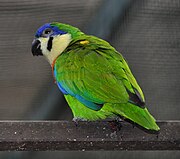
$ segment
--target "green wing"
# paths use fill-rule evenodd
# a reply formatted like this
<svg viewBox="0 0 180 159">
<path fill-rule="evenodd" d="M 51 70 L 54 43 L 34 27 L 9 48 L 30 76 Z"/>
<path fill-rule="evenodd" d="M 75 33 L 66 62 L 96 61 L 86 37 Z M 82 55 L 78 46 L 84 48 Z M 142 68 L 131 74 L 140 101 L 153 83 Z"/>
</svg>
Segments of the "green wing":
<svg viewBox="0 0 180 159">
<path fill-rule="evenodd" d="M 155 122 L 155 120 L 144 106 L 144 96 L 141 89 L 137 83 L 128 66 L 122 55 L 106 42 L 102 40 L 92 36 L 84 36 L 79 39 L 74 40 L 66 50 L 60 55 L 56 61 L 55 66 L 55 74 L 57 81 L 60 86 L 67 93 L 66 97 L 75 116 L 84 118 L 86 119 L 95 120 L 99 118 L 105 119 L 103 118 L 110 116 L 114 116 L 111 114 L 118 114 L 127 118 L 148 129 L 159 131 L 159 128 Z M 81 109 L 82 105 L 88 107 L 87 109 Z M 78 105 L 76 111 L 76 103 Z"/>
<path fill-rule="evenodd" d="M 77 40 L 73 41 L 70 45 L 64 52 L 57 60 L 55 65 L 57 72 L 57 81 L 62 83 L 61 84 L 64 88 L 70 90 L 73 94 L 77 94 L 81 96 L 86 100 L 96 103 L 127 103 L 128 101 L 133 102 L 138 105 L 138 101 L 144 102 L 144 97 L 142 92 L 131 72 L 126 62 L 120 53 L 119 53 L 111 46 L 106 42 L 102 40 L 92 36 L 85 36 Z"/>
</svg>

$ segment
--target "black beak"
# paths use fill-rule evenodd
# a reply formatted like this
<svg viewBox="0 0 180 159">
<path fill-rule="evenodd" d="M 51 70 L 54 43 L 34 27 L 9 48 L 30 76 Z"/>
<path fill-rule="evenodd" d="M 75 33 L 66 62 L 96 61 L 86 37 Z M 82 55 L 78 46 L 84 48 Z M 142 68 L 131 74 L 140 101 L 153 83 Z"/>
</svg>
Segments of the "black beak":
<svg viewBox="0 0 180 159">
<path fill-rule="evenodd" d="M 36 54 L 36 56 L 41 55 L 42 57 L 43 53 L 42 55 L 41 44 L 41 42 L 39 40 L 35 39 L 33 40 L 35 41 L 33 41 L 31 50 L 34 57 Z"/>
</svg>

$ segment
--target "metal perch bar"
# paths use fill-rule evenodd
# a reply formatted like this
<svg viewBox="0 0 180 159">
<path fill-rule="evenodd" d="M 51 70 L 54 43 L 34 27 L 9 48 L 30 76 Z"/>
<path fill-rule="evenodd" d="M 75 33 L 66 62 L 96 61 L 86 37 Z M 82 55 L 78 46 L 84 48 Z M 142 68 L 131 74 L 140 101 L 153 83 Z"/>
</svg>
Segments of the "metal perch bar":
<svg viewBox="0 0 180 159">
<path fill-rule="evenodd" d="M 94 122 L 78 122 L 78 126 L 74 122 L 68 121 L 0 121 L 0 151 L 32 151 L 55 150 L 76 150 L 80 151 L 93 150 L 180 150 L 180 121 L 159 121 L 158 124 L 162 130 L 158 134 L 148 133 L 142 130 L 137 127 L 133 127 L 131 123 L 125 122 L 121 122 L 122 126 L 120 130 L 113 131 L 110 127 L 108 121 Z"/>
</svg>

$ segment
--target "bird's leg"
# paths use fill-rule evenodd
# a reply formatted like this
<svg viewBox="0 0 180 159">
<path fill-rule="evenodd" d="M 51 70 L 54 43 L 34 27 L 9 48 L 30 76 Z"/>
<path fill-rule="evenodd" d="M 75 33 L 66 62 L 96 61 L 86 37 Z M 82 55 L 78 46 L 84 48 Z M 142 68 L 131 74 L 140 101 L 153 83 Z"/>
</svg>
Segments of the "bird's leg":
<svg viewBox="0 0 180 159">
<path fill-rule="evenodd" d="M 74 122 L 76 127 L 78 127 L 78 125 L 79 123 L 77 122 L 82 121 L 86 121 L 88 120 L 78 117 L 74 117 L 72 121 Z"/>
<path fill-rule="evenodd" d="M 72 120 L 74 123 L 76 127 L 78 127 L 78 123 L 79 119 L 76 117 L 75 116 Z"/>
<path fill-rule="evenodd" d="M 132 122 L 132 127 L 135 128 L 135 122 Z"/>
<path fill-rule="evenodd" d="M 114 119 L 113 121 L 109 121 L 109 123 L 110 127 L 113 132 L 116 131 L 120 131 L 122 127 L 122 123 L 121 125 L 122 120 L 119 118 Z"/>
<path fill-rule="evenodd" d="M 157 134 L 156 138 L 157 136 L 157 140 L 159 138 L 159 134 Z"/>
</svg>

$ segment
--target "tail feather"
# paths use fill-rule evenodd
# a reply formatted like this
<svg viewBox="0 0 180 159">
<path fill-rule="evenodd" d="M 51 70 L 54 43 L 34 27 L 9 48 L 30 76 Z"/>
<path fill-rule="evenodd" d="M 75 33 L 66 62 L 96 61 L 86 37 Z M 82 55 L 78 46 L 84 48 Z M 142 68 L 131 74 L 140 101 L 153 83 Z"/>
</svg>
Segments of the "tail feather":
<svg viewBox="0 0 180 159">
<path fill-rule="evenodd" d="M 132 121 L 149 130 L 152 130 L 159 131 L 160 129 L 156 123 L 156 122 L 153 116 L 148 112 L 147 108 L 141 108 L 132 104 L 133 103 L 129 103 L 127 104 L 118 104 L 114 105 L 115 111 L 115 113 L 120 115 L 126 118 L 131 120 Z"/>
</svg>

